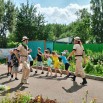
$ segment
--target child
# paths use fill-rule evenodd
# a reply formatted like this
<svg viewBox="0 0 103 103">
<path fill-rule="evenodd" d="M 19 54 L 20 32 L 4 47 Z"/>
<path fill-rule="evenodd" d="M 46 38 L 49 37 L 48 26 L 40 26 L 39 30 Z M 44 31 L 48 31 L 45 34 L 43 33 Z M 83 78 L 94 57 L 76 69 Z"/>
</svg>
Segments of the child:
<svg viewBox="0 0 103 103">
<path fill-rule="evenodd" d="M 38 50 L 38 51 L 36 59 L 37 59 L 37 65 L 35 73 L 37 73 L 38 66 L 41 66 L 42 67 L 42 71 L 41 74 L 44 74 L 43 68 L 43 64 L 42 55 L 41 48 L 39 46 L 37 50 Z"/>
<path fill-rule="evenodd" d="M 11 73 L 12 68 L 11 61 L 11 56 L 13 52 L 11 49 L 10 52 L 7 58 L 8 71 L 7 75 L 8 77 Z"/>
<path fill-rule="evenodd" d="M 62 56 L 59 57 L 61 58 L 64 65 L 65 65 L 66 75 L 67 75 L 66 78 L 68 78 L 71 74 L 68 70 L 68 69 L 70 65 L 65 55 L 66 53 L 67 52 L 62 52 Z"/>
<path fill-rule="evenodd" d="M 13 50 L 13 54 L 11 56 L 12 65 L 13 67 L 12 66 L 11 78 L 12 80 L 14 73 L 15 75 L 15 80 L 18 80 L 17 76 L 19 64 L 19 57 L 18 50 L 16 48 Z"/>
<path fill-rule="evenodd" d="M 52 72 L 51 68 L 52 66 L 52 59 L 50 58 L 50 54 L 48 50 L 45 50 L 44 55 L 47 60 L 48 70 L 47 74 L 45 75 L 48 76 L 50 71 L 51 75 L 49 76 L 52 76 Z"/>
<path fill-rule="evenodd" d="M 58 58 L 58 54 L 57 56 L 56 52 L 53 51 L 52 54 L 52 58 L 54 62 L 55 75 L 57 78 L 57 71 L 60 67 L 60 63 Z M 62 74 L 62 73 L 59 69 L 60 75 L 61 78 Z"/>
<path fill-rule="evenodd" d="M 32 66 L 33 66 L 33 59 L 32 56 L 30 55 L 30 52 L 28 53 L 28 60 L 27 60 L 30 63 L 30 72 L 33 72 Z M 30 50 L 29 50 L 30 51 Z"/>
</svg>

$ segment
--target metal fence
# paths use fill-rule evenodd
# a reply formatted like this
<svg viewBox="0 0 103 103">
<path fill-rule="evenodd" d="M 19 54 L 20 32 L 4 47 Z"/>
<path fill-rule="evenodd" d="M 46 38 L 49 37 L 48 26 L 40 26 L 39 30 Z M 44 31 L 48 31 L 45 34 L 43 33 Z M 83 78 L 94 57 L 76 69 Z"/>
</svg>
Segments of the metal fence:
<svg viewBox="0 0 103 103">
<path fill-rule="evenodd" d="M 73 48 L 73 44 L 58 43 L 58 42 L 49 41 L 39 40 L 41 41 L 37 40 L 39 41 L 29 41 L 28 45 L 31 50 L 32 48 L 32 53 L 31 54 L 33 58 L 35 58 L 37 54 L 37 48 L 40 47 L 42 52 L 44 52 L 45 49 L 49 49 L 51 51 L 55 50 L 61 52 L 65 50 L 69 50 L 67 51 L 71 52 Z M 85 49 L 86 50 L 90 50 L 94 52 L 102 52 L 103 50 L 103 44 L 85 44 L 83 45 Z"/>
<path fill-rule="evenodd" d="M 73 44 L 69 44 L 61 43 L 54 43 L 54 50 L 56 50 L 60 52 L 64 51 L 62 50 L 67 50 L 71 52 L 73 48 Z M 103 44 L 83 44 L 85 50 L 90 50 L 94 52 L 102 52 L 103 50 Z"/>
</svg>

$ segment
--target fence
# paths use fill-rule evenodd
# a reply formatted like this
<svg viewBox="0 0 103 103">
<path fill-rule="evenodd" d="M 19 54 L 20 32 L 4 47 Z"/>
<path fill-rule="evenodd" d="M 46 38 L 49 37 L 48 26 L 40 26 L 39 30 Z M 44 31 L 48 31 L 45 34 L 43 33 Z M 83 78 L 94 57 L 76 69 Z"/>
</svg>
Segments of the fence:
<svg viewBox="0 0 103 103">
<path fill-rule="evenodd" d="M 53 42 L 49 41 L 39 40 L 41 41 L 37 40 L 39 41 L 29 41 L 28 46 L 31 50 L 32 48 L 32 50 L 31 54 L 33 58 L 35 58 L 37 54 L 37 48 L 40 47 L 42 52 L 44 52 L 45 49 L 49 49 L 51 52 L 53 49 Z"/>
<path fill-rule="evenodd" d="M 54 43 L 54 50 L 56 50 L 60 52 L 64 51 L 62 50 L 67 50 L 71 52 L 73 48 L 73 44 L 69 44 L 61 43 Z M 94 52 L 102 52 L 103 50 L 103 44 L 85 44 L 83 45 L 85 50 L 89 50 L 88 49 Z"/>
<path fill-rule="evenodd" d="M 73 44 L 68 44 L 56 42 L 51 41 L 39 40 L 37 41 L 29 41 L 28 45 L 31 50 L 32 48 L 32 50 L 31 54 L 33 58 L 35 58 L 37 54 L 37 48 L 40 47 L 42 52 L 44 52 L 45 49 L 49 49 L 51 51 L 55 50 L 61 52 L 65 50 L 69 50 L 67 51 L 71 52 L 73 48 Z M 88 49 L 94 52 L 102 52 L 103 50 L 103 44 L 84 44 L 84 46 L 85 50 L 89 50 Z M 6 48 L 0 48 L 0 59 L 6 58 L 9 53 L 9 50 L 14 48 L 4 49 Z"/>
<path fill-rule="evenodd" d="M 55 50 L 61 52 L 65 50 L 69 50 L 67 51 L 71 52 L 73 48 L 73 44 L 57 43 L 59 42 L 47 41 L 41 40 L 39 41 L 30 41 L 28 44 L 29 48 L 33 49 L 32 50 L 32 53 L 31 54 L 33 58 L 35 58 L 37 53 L 37 48 L 40 47 L 42 52 L 44 52 L 44 50 L 48 48 L 50 51 Z M 89 50 L 88 49 L 95 52 L 102 52 L 103 50 L 103 44 L 84 44 L 84 46 L 85 50 Z"/>
</svg>

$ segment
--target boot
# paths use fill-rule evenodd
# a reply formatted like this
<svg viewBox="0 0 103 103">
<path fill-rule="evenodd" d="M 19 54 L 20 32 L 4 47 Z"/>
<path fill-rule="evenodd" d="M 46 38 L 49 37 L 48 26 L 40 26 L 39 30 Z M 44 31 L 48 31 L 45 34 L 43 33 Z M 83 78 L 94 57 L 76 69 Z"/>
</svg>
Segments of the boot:
<svg viewBox="0 0 103 103">
<path fill-rule="evenodd" d="M 79 84 L 85 85 L 86 84 L 87 84 L 86 78 L 83 78 L 83 82 Z"/>
<path fill-rule="evenodd" d="M 76 77 L 75 74 L 72 78 L 72 81 L 75 81 Z"/>
</svg>

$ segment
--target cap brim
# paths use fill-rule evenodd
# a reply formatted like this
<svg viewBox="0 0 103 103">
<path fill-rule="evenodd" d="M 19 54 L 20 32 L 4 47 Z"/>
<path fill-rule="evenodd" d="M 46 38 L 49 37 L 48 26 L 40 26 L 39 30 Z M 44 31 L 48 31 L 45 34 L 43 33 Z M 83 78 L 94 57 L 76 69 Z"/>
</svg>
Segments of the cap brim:
<svg viewBox="0 0 103 103">
<path fill-rule="evenodd" d="M 22 39 L 22 41 L 26 40 L 30 40 L 28 39 Z"/>
</svg>

